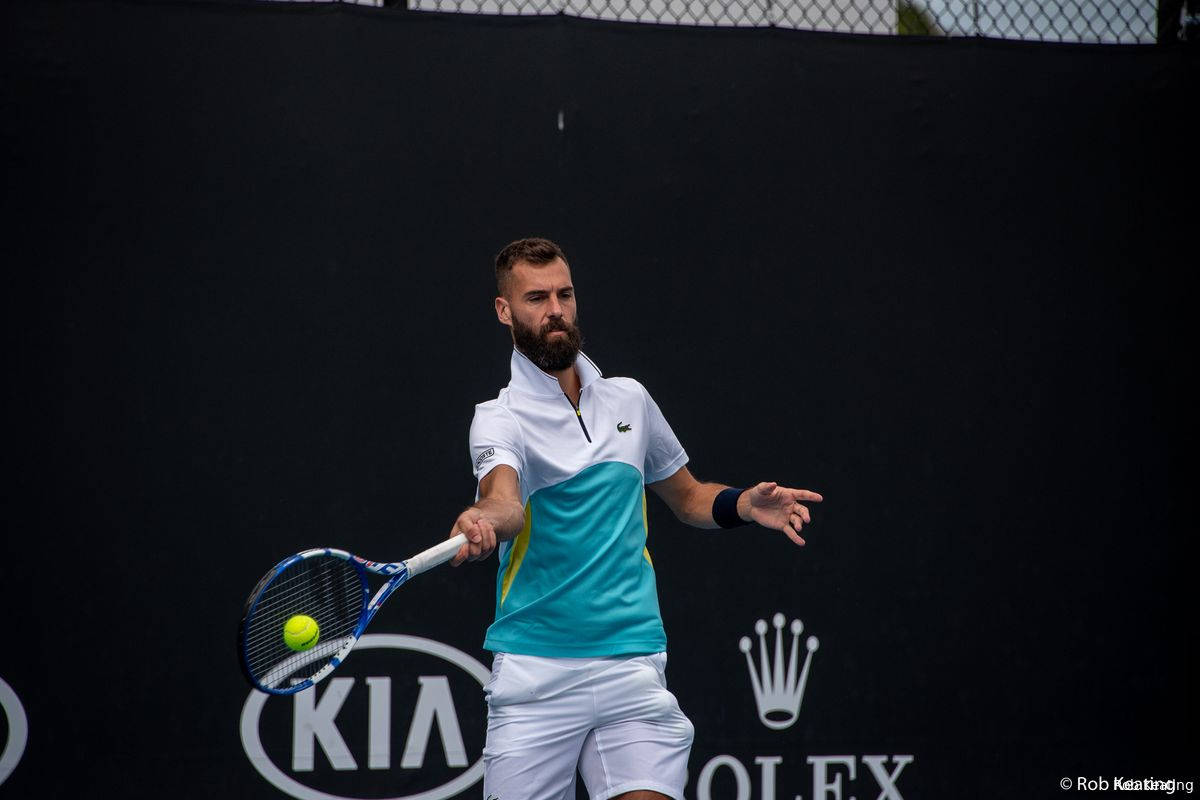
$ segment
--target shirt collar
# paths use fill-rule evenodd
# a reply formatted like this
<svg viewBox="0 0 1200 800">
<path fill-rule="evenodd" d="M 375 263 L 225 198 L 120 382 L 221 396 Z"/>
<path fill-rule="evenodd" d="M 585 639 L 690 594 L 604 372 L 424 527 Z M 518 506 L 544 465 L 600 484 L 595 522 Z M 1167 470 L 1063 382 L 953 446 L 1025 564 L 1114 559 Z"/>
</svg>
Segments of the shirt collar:
<svg viewBox="0 0 1200 800">
<path fill-rule="evenodd" d="M 555 376 L 545 372 L 538 367 L 526 356 L 514 347 L 510 363 L 511 372 L 510 388 L 529 394 L 546 397 L 561 395 L 563 392 Z M 586 387 L 602 376 L 601 370 L 580 350 L 574 365 L 581 382 L 581 389 Z"/>
</svg>

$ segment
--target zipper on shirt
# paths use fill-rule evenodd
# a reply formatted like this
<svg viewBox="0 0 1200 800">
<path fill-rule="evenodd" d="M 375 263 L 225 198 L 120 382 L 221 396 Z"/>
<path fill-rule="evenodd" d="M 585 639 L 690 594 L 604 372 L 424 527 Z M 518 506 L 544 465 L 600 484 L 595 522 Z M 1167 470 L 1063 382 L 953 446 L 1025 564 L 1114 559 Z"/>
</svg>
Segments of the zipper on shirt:
<svg viewBox="0 0 1200 800">
<path fill-rule="evenodd" d="M 564 390 L 563 394 L 571 405 L 575 412 L 585 437 L 590 444 L 592 441 L 589 434 L 581 414 L 580 408 L 574 403 Z"/>
</svg>

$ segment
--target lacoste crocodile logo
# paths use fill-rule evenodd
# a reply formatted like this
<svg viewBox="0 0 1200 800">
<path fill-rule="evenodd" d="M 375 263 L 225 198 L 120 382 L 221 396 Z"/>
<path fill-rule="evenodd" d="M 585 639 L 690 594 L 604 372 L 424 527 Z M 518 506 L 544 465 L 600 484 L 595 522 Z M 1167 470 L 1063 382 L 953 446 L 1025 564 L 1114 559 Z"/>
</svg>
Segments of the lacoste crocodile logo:
<svg viewBox="0 0 1200 800">
<path fill-rule="evenodd" d="M 631 430 L 631 425 L 619 421 L 617 424 L 617 430 L 622 433 L 627 432 Z"/>
</svg>

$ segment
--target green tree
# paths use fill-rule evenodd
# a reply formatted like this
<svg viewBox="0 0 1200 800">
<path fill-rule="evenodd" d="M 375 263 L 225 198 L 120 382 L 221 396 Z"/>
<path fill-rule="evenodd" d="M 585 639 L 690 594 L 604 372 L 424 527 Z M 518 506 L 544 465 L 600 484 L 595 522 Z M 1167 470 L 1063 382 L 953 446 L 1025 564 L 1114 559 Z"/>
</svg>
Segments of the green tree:
<svg viewBox="0 0 1200 800">
<path fill-rule="evenodd" d="M 929 12 L 911 0 L 900 0 L 897 9 L 897 34 L 902 35 L 941 36 L 946 35 Z"/>
</svg>

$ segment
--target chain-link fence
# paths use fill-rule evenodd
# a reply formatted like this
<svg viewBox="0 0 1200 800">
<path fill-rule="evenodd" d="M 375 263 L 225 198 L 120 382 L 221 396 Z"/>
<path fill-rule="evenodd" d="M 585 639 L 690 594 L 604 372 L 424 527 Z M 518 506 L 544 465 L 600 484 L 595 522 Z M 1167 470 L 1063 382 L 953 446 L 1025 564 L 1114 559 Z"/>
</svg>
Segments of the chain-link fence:
<svg viewBox="0 0 1200 800">
<path fill-rule="evenodd" d="M 981 37 L 1054 42 L 1146 44 L 1173 39 L 1194 38 L 1200 22 L 1200 0 L 344 0 L 365 5 L 406 5 L 409 10 L 488 15 L 564 15 L 593 19 L 662 24 L 739 27 L 776 27 L 800 30 L 866 34 Z"/>
<path fill-rule="evenodd" d="M 1147 43 L 1156 42 L 1157 2 L 1144 0 L 409 0 L 409 7 L 417 10 L 485 14 L 564 14 L 577 17 L 634 22 L 713 26 L 778 27 L 802 30 L 854 33 L 972 36 L 1049 41 Z"/>
</svg>

